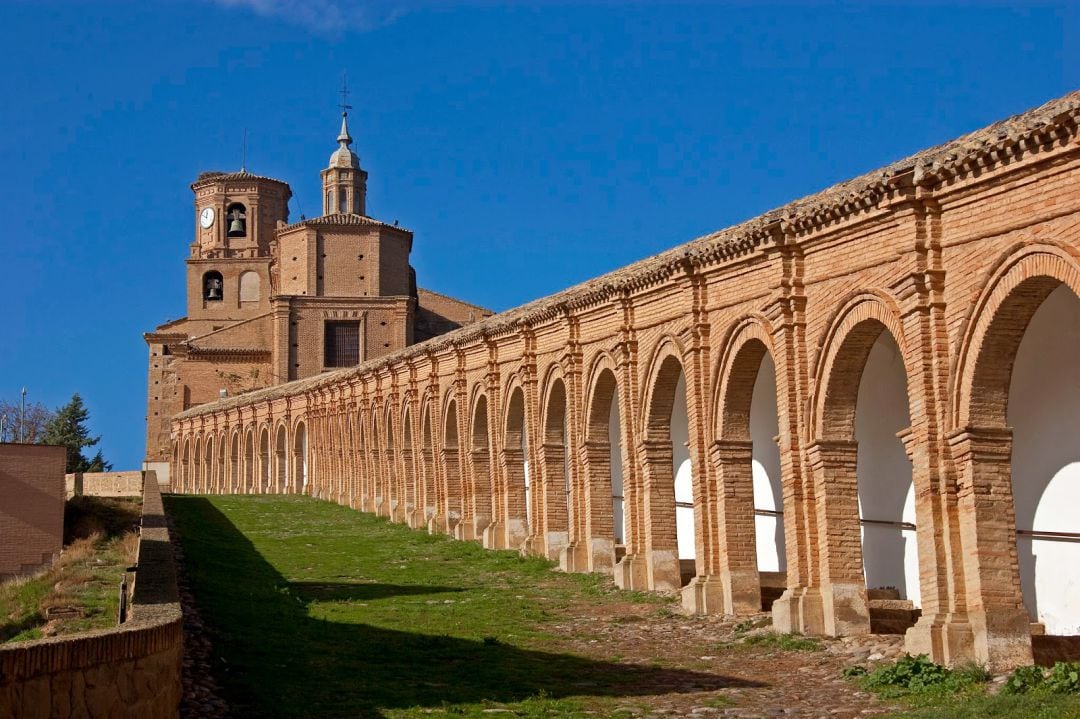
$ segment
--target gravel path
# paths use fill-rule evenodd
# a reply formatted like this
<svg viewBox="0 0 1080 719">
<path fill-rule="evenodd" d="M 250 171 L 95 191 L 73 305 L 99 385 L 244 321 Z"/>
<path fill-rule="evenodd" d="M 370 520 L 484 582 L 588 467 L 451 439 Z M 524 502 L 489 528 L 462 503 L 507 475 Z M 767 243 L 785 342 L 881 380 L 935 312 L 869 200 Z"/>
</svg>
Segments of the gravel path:
<svg viewBox="0 0 1080 719">
<path fill-rule="evenodd" d="M 185 573 L 182 548 L 178 540 L 176 528 L 169 517 L 169 529 L 177 572 L 177 578 L 183 617 L 184 653 L 182 668 L 182 683 L 183 695 L 179 715 L 185 719 L 223 719 L 230 716 L 227 704 L 220 697 L 220 690 L 211 670 L 211 644 L 207 636 Z"/>
</svg>

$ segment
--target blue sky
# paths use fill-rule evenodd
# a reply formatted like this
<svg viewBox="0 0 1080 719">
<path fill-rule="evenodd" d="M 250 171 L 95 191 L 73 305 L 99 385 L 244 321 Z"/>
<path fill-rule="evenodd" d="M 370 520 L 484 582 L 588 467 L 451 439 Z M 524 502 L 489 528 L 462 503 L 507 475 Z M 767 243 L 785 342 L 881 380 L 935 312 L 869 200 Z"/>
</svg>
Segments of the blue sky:
<svg viewBox="0 0 1080 719">
<path fill-rule="evenodd" d="M 246 127 L 249 170 L 285 180 L 293 187 L 292 216 L 319 213 L 319 173 L 334 148 L 341 71 L 350 77 L 353 137 L 369 179 L 368 212 L 415 231 L 413 259 L 420 285 L 501 311 L 689 240 L 1080 87 L 1080 13 L 1063 3 L 894 4 L 355 2 L 343 0 L 183 0 L 70 2 L 0 0 L 0 96 L 0 187 L 6 212 L 0 259 L 6 293 L 0 344 L 0 397 L 14 400 L 24 384 L 31 398 L 55 407 L 77 390 L 87 400 L 107 458 L 120 468 L 137 467 L 144 445 L 146 349 L 141 334 L 184 313 L 184 261 L 193 226 L 190 183 L 201 170 L 238 170 Z"/>
</svg>

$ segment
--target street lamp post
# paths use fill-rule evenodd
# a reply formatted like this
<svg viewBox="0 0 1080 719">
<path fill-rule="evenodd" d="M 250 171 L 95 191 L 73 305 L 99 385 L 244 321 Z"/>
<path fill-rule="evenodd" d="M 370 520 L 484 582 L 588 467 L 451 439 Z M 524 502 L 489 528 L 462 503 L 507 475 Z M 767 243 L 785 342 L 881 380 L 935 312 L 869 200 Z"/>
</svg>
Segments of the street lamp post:
<svg viewBox="0 0 1080 719">
<path fill-rule="evenodd" d="M 27 391 L 24 385 L 21 391 L 20 414 L 19 441 L 24 443 L 25 439 L 25 404 Z"/>
</svg>

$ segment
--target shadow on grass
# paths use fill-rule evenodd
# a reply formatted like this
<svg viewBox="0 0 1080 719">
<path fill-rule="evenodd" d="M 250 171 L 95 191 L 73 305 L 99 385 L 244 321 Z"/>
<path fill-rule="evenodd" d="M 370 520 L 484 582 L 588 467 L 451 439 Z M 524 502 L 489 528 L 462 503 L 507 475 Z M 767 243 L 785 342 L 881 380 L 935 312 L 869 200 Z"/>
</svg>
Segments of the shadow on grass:
<svg viewBox="0 0 1080 719">
<path fill-rule="evenodd" d="M 185 551 L 185 571 L 220 658 L 214 670 L 237 717 L 383 717 L 382 710 L 416 707 L 427 708 L 486 701 L 510 703 L 544 695 L 556 699 L 571 696 L 630 697 L 663 693 L 708 691 L 731 687 L 760 686 L 744 680 L 707 673 L 591 660 L 577 656 L 522 649 L 508 644 L 391 630 L 362 624 L 326 621 L 308 616 L 307 603 L 316 600 L 372 599 L 407 594 L 415 595 L 462 591 L 458 588 L 347 583 L 290 582 L 260 555 L 251 542 L 207 498 L 166 496 L 166 510 L 173 516 Z"/>
</svg>

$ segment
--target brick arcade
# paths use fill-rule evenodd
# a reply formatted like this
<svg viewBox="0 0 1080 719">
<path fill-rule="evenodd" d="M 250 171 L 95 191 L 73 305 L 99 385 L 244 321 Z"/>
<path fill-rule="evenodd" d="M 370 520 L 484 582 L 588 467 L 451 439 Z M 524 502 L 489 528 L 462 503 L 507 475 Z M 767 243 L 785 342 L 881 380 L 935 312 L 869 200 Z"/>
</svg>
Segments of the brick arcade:
<svg viewBox="0 0 1080 719">
<path fill-rule="evenodd" d="M 408 320 L 418 298 L 406 293 L 403 257 L 412 236 L 354 213 L 283 225 L 285 185 L 251 176 L 213 175 L 196 182 L 196 208 L 229 209 L 243 183 L 250 234 L 234 248 L 224 223 L 199 230 L 189 264 L 189 308 L 184 341 L 167 337 L 180 327 L 166 324 L 151 336 L 151 395 L 165 372 L 175 372 L 167 405 L 149 419 L 148 455 L 171 464 L 173 492 L 307 493 L 429 530 L 557 559 L 564 570 L 610 572 L 621 587 L 682 592 L 684 606 L 695 612 L 744 614 L 759 611 L 773 578 L 784 590 L 770 606 L 777 630 L 838 636 L 875 631 L 875 602 L 912 611 L 905 647 L 944 663 L 979 661 L 997 670 L 1032 662 L 1032 634 L 1080 634 L 1080 611 L 1068 588 L 1080 589 L 1080 518 L 1064 508 L 1080 500 L 1078 464 L 1080 311 L 1080 92 L 551 296 L 415 344 Z M 324 289 L 339 279 L 320 274 L 317 245 L 340 227 L 361 229 L 376 252 L 398 252 L 398 271 L 368 271 L 369 295 L 355 300 L 368 333 L 379 316 L 397 323 L 369 334 L 359 366 L 323 372 L 324 318 L 304 329 L 305 314 L 340 310 Z M 242 343 L 228 336 L 261 328 L 266 353 L 232 367 L 266 366 L 273 387 L 234 386 L 222 401 L 212 381 L 192 381 L 180 400 L 182 378 L 214 346 L 220 359 Z M 205 277 L 220 263 L 225 305 L 237 323 L 215 330 Z M 264 293 L 245 311 L 243 272 L 255 272 Z M 279 220 L 272 250 L 259 233 Z M 173 366 L 159 365 L 164 347 L 175 347 Z"/>
</svg>

